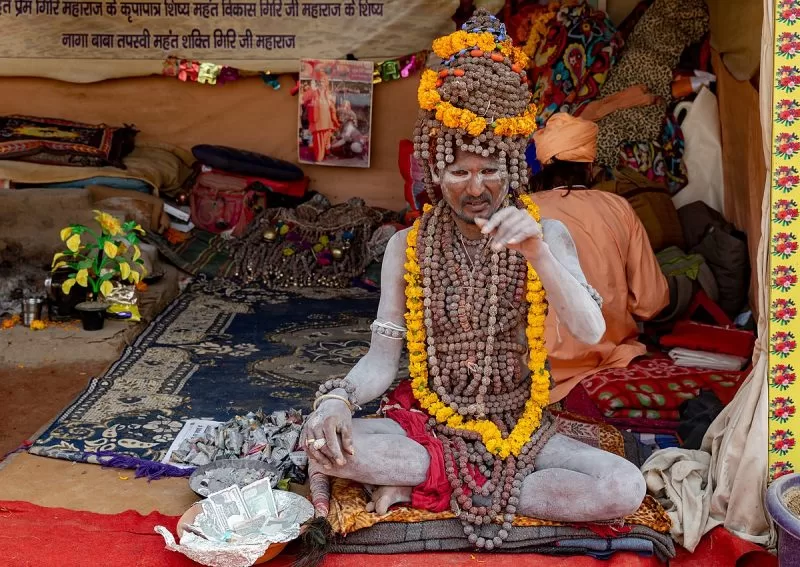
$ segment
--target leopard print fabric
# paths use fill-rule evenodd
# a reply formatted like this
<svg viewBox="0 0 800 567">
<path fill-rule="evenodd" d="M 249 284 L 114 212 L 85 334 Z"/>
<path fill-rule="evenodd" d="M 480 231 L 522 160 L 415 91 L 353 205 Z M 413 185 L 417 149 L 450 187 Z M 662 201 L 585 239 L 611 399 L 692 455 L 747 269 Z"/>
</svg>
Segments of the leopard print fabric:
<svg viewBox="0 0 800 567">
<path fill-rule="evenodd" d="M 617 165 L 619 145 L 626 141 L 645 142 L 655 142 L 660 138 L 665 114 L 671 99 L 672 73 L 683 51 L 687 46 L 700 40 L 707 31 L 709 23 L 707 10 L 704 0 L 655 0 L 631 33 L 620 61 L 611 70 L 600 92 L 600 97 L 606 97 L 638 84 L 645 84 L 653 94 L 662 98 L 659 104 L 615 111 L 599 121 L 598 148 L 597 162 L 613 168 Z"/>
</svg>

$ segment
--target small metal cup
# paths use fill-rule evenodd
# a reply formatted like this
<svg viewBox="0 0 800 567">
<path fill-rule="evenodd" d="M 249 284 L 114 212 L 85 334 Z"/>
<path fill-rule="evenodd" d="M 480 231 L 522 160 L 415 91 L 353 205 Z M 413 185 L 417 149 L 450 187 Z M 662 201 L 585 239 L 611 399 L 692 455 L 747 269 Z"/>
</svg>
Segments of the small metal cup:
<svg viewBox="0 0 800 567">
<path fill-rule="evenodd" d="M 23 311 L 23 324 L 28 327 L 30 327 L 31 323 L 35 320 L 41 319 L 43 300 L 42 298 L 27 298 L 22 301 Z"/>
</svg>

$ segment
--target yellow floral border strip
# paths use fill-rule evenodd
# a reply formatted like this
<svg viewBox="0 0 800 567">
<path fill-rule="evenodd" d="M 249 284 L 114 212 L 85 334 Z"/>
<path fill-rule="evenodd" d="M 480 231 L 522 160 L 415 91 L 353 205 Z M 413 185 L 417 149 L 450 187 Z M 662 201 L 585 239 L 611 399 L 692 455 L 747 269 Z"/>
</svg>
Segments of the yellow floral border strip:
<svg viewBox="0 0 800 567">
<path fill-rule="evenodd" d="M 769 277 L 770 292 L 769 299 L 769 475 L 771 480 L 795 471 L 800 462 L 800 449 L 795 438 L 800 432 L 800 416 L 796 410 L 796 404 L 800 399 L 800 383 L 796 378 L 796 369 L 800 368 L 800 352 L 797 348 L 797 338 L 800 334 L 800 322 L 797 318 L 797 305 L 800 301 L 800 288 L 798 284 L 798 237 L 800 225 L 797 221 L 800 194 L 800 63 L 800 0 L 777 0 L 775 10 L 773 109 L 770 206 Z"/>
</svg>

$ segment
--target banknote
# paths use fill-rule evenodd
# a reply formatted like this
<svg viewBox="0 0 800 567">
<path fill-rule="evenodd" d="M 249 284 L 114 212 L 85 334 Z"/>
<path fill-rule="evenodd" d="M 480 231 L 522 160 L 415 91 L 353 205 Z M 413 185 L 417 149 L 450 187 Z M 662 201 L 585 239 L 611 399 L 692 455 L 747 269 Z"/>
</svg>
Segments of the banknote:
<svg viewBox="0 0 800 567">
<path fill-rule="evenodd" d="M 207 500 L 213 505 L 213 509 L 219 521 L 228 529 L 233 529 L 235 525 L 252 518 L 254 516 L 249 512 L 241 491 L 238 486 L 234 485 L 207 496 Z"/>
<path fill-rule="evenodd" d="M 272 490 L 270 478 L 266 478 L 254 482 L 241 489 L 242 497 L 250 517 L 253 518 L 260 516 L 264 516 L 268 519 L 277 517 L 277 506 Z"/>
</svg>

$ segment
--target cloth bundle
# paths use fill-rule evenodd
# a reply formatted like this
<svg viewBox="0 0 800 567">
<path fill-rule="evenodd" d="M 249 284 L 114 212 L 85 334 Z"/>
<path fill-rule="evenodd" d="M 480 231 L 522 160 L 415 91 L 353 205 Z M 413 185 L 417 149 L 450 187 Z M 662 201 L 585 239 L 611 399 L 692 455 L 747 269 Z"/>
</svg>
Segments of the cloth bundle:
<svg viewBox="0 0 800 567">
<path fill-rule="evenodd" d="M 548 23 L 547 30 L 531 59 L 530 81 L 533 86 L 533 102 L 538 106 L 537 123 L 541 128 L 554 113 L 561 112 L 579 115 L 580 109 L 598 96 L 610 69 L 615 65 L 622 41 L 610 19 L 603 11 L 593 9 L 588 3 L 582 2 L 575 5 L 562 5 L 555 18 Z"/>
</svg>

